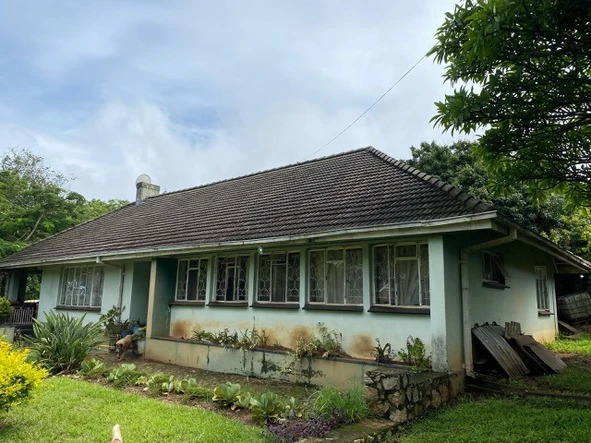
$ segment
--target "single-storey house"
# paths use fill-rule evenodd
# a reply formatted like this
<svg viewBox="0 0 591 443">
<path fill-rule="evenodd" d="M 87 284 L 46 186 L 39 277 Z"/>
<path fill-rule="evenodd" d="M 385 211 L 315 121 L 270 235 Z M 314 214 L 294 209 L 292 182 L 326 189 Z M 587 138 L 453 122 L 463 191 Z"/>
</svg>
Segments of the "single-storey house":
<svg viewBox="0 0 591 443">
<path fill-rule="evenodd" d="M 557 328 L 554 276 L 558 272 L 588 273 L 591 264 L 510 220 L 489 205 L 374 148 L 369 147 L 161 195 L 146 175 L 137 178 L 137 201 L 25 248 L 0 262 L 0 270 L 11 272 L 6 294 L 15 301 L 22 292 L 23 277 L 29 272 L 42 272 L 39 314 L 56 309 L 94 320 L 114 306 L 125 307 L 124 317 L 147 323 L 146 357 L 186 365 L 199 366 L 213 357 L 191 350 L 198 345 L 185 341 L 196 331 L 264 329 L 271 342 L 293 349 L 298 338 L 317 329 L 318 322 L 340 335 L 344 349 L 353 358 L 371 360 L 377 339 L 397 350 L 404 347 L 408 336 L 422 338 L 436 371 L 472 371 L 472 327 L 475 323 L 520 321 L 522 330 L 543 341 L 555 339 Z"/>
</svg>

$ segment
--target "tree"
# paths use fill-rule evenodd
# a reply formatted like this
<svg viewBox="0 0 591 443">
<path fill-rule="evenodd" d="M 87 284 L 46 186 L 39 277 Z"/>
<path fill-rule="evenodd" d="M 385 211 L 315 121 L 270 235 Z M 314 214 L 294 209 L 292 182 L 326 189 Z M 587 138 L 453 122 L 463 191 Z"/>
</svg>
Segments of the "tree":
<svg viewBox="0 0 591 443">
<path fill-rule="evenodd" d="M 448 146 L 422 142 L 419 148 L 411 147 L 412 158 L 405 162 L 452 185 L 457 186 L 486 202 L 491 204 L 501 213 L 525 227 L 551 240 L 561 246 L 586 258 L 591 258 L 591 218 L 582 210 L 572 212 L 563 196 L 553 194 L 541 202 L 532 201 L 524 186 L 517 185 L 510 195 L 499 194 L 493 179 L 482 161 L 474 151 L 475 142 L 460 141 Z"/>
<path fill-rule="evenodd" d="M 0 257 L 10 254 L 31 243 L 42 239 L 87 220 L 96 217 L 127 203 L 120 200 L 112 200 L 105 202 L 98 200 L 87 201 L 80 193 L 67 191 L 63 186 L 72 180 L 64 175 L 55 171 L 45 164 L 42 158 L 27 150 L 9 150 L 0 161 Z"/>
<path fill-rule="evenodd" d="M 484 129 L 477 146 L 477 152 L 491 171 L 507 183 L 525 183 L 534 196 L 550 189 L 560 191 L 572 202 L 591 207 L 591 0 L 467 0 L 449 13 L 436 35 L 437 43 L 429 53 L 437 62 L 447 64 L 444 79 L 453 85 L 464 83 L 442 102 L 436 103 L 437 112 L 433 120 L 447 130 L 469 133 Z"/>
</svg>

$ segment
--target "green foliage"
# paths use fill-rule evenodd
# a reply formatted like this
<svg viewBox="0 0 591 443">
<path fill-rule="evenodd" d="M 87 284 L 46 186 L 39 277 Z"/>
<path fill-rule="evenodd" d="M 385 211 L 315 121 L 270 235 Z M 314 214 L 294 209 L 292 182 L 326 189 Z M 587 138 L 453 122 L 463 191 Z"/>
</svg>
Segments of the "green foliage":
<svg viewBox="0 0 591 443">
<path fill-rule="evenodd" d="M 13 309 L 9 300 L 8 299 L 4 297 L 0 297 L 0 324 L 1 324 L 8 319 L 11 315 L 13 311 Z"/>
<path fill-rule="evenodd" d="M 168 385 L 167 385 L 165 390 L 165 384 L 169 383 L 171 376 L 164 374 L 154 374 L 148 379 L 146 384 L 148 389 L 151 393 L 156 394 L 167 391 Z"/>
<path fill-rule="evenodd" d="M 230 407 L 234 408 L 236 403 L 237 403 L 241 394 L 241 385 L 236 383 L 226 382 L 215 387 L 213 393 L 212 401 L 217 402 L 221 404 L 226 407 Z"/>
<path fill-rule="evenodd" d="M 38 387 L 47 375 L 46 370 L 28 361 L 28 356 L 29 350 L 25 348 L 16 348 L 5 341 L 0 339 L 0 411 L 6 411 L 25 402 L 30 396 L 34 389 Z"/>
<path fill-rule="evenodd" d="M 135 364 L 123 364 L 118 367 L 113 368 L 107 377 L 107 381 L 112 382 L 115 387 L 122 387 L 131 386 L 135 385 L 137 381 L 142 375 L 138 370 Z"/>
<path fill-rule="evenodd" d="M 103 337 L 100 323 L 89 322 L 85 324 L 85 315 L 78 318 L 71 317 L 68 313 L 57 313 L 52 311 L 44 313 L 45 322 L 40 322 L 35 319 L 33 327 L 34 337 L 24 337 L 31 349 L 31 357 L 54 374 L 65 372 L 73 372 L 79 370 L 83 362 L 91 351 L 99 348 L 103 341 Z"/>
<path fill-rule="evenodd" d="M 237 399 L 235 403 L 236 408 L 241 409 L 250 409 L 251 407 L 251 403 L 252 395 L 248 392 L 244 392 L 239 395 L 238 395 Z"/>
<path fill-rule="evenodd" d="M 316 357 L 329 358 L 333 356 L 344 356 L 346 354 L 342 348 L 342 334 L 339 333 L 333 330 L 329 330 L 322 322 L 318 322 L 318 335 L 309 337 L 299 336 L 296 341 L 296 345 L 292 355 L 297 359 L 300 359 L 306 357 Z"/>
<path fill-rule="evenodd" d="M 193 331 L 192 340 L 200 342 L 204 342 L 224 346 L 222 347 L 237 349 L 246 349 L 251 350 L 256 348 L 267 347 L 269 338 L 264 329 L 258 330 L 255 328 L 242 331 L 240 330 L 232 332 L 226 327 L 224 330 L 212 333 L 201 329 Z"/>
<path fill-rule="evenodd" d="M 127 202 L 113 200 L 108 202 L 97 200 L 86 201 L 83 196 L 75 192 L 68 191 L 64 187 L 71 179 L 45 165 L 43 159 L 28 150 L 8 150 L 0 161 L 0 258 L 13 253 L 25 246 L 116 208 Z"/>
<path fill-rule="evenodd" d="M 387 343 L 383 346 L 381 346 L 380 340 L 376 338 L 376 346 L 374 347 L 373 354 L 376 362 L 381 363 L 391 363 L 393 360 L 393 354 L 391 348 L 391 344 Z"/>
<path fill-rule="evenodd" d="M 430 359 L 425 354 L 425 346 L 421 339 L 408 336 L 406 343 L 406 349 L 402 349 L 397 353 L 403 362 L 418 369 L 429 369 L 431 365 Z"/>
<path fill-rule="evenodd" d="M 354 423 L 368 416 L 369 409 L 362 389 L 356 388 L 351 388 L 345 391 L 340 391 L 332 387 L 324 387 L 313 396 L 313 411 L 317 416 L 325 418 L 330 418 L 336 415 L 341 416 L 344 423 Z"/>
<path fill-rule="evenodd" d="M 448 130 L 468 133 L 485 129 L 479 140 L 478 151 L 488 168 L 500 179 L 510 184 L 517 182 L 526 183 L 531 192 L 537 195 L 552 187 L 565 194 L 570 201 L 589 206 L 591 201 L 591 111 L 588 105 L 589 89 L 591 82 L 591 60 L 588 56 L 590 45 L 588 36 L 591 3 L 585 0 L 562 1 L 548 0 L 529 0 L 517 2 L 502 0 L 465 0 L 448 13 L 436 35 L 437 43 L 430 52 L 437 62 L 446 64 L 445 79 L 453 85 L 462 84 L 437 105 L 437 113 L 433 120 Z"/>
<path fill-rule="evenodd" d="M 254 419 L 259 422 L 272 422 L 276 421 L 281 417 L 285 410 L 285 406 L 280 397 L 276 394 L 272 392 L 266 392 L 257 397 L 251 397 L 250 404 Z"/>
<path fill-rule="evenodd" d="M 107 370 L 103 362 L 95 358 L 93 358 L 84 361 L 81 365 L 80 372 L 82 375 L 88 378 L 99 378 L 105 375 Z"/>
<path fill-rule="evenodd" d="M 562 337 L 552 342 L 544 343 L 545 346 L 555 353 L 574 354 L 580 355 L 586 357 L 591 357 L 591 334 L 587 333 L 583 333 L 570 337 Z"/>
</svg>

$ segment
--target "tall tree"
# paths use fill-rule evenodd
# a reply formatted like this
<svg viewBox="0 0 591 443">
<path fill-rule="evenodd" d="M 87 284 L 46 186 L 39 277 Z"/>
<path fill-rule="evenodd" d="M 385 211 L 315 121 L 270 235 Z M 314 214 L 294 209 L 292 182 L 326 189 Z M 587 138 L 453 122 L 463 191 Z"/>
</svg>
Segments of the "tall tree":
<svg viewBox="0 0 591 443">
<path fill-rule="evenodd" d="M 591 0 L 466 0 L 449 13 L 436 35 L 437 43 L 430 52 L 438 62 L 447 64 L 444 79 L 453 85 L 462 84 L 437 104 L 437 113 L 433 120 L 448 130 L 468 133 L 484 130 L 477 146 L 478 153 L 492 172 L 509 183 L 524 182 L 535 195 L 552 188 L 559 190 L 573 202 L 591 206 Z"/>
<path fill-rule="evenodd" d="M 458 187 L 491 204 L 498 210 L 523 226 L 586 258 L 591 260 L 591 220 L 588 214 L 582 210 L 574 211 L 569 208 L 564 197 L 559 195 L 551 195 L 542 202 L 532 201 L 524 187 L 517 185 L 510 195 L 499 194 L 493 179 L 482 161 L 474 152 L 475 142 L 460 141 L 448 146 L 423 142 L 418 148 L 411 147 L 412 158 L 407 163 L 427 173 Z"/>
</svg>

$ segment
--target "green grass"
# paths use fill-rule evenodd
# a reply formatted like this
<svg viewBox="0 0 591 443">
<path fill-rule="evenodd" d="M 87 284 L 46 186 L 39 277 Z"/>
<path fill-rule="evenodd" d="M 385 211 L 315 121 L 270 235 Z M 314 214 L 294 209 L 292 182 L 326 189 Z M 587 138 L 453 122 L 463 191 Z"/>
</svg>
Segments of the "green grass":
<svg viewBox="0 0 591 443">
<path fill-rule="evenodd" d="M 464 397 L 457 405 L 443 409 L 427 416 L 406 427 L 403 431 L 385 441 L 401 443 L 441 443 L 445 442 L 476 443 L 501 442 L 505 443 L 564 442 L 586 442 L 591 440 L 591 408 L 586 403 L 562 401 L 552 399 L 478 398 Z"/>
<path fill-rule="evenodd" d="M 591 357 L 591 334 L 587 333 L 582 333 L 573 338 L 566 337 L 558 339 L 552 342 L 546 343 L 544 345 L 555 353 L 570 354 L 577 354 L 582 356 Z"/>
<path fill-rule="evenodd" d="M 262 442 L 261 429 L 243 425 L 218 414 L 198 408 L 172 404 L 119 391 L 87 382 L 63 378 L 54 378 L 46 381 L 37 397 L 30 402 L 15 409 L 6 414 L 0 414 L 0 442 L 7 443 L 35 442 L 39 443 L 102 442 L 110 441 L 111 429 L 114 424 L 120 424 L 125 443 L 176 442 Z"/>
</svg>

